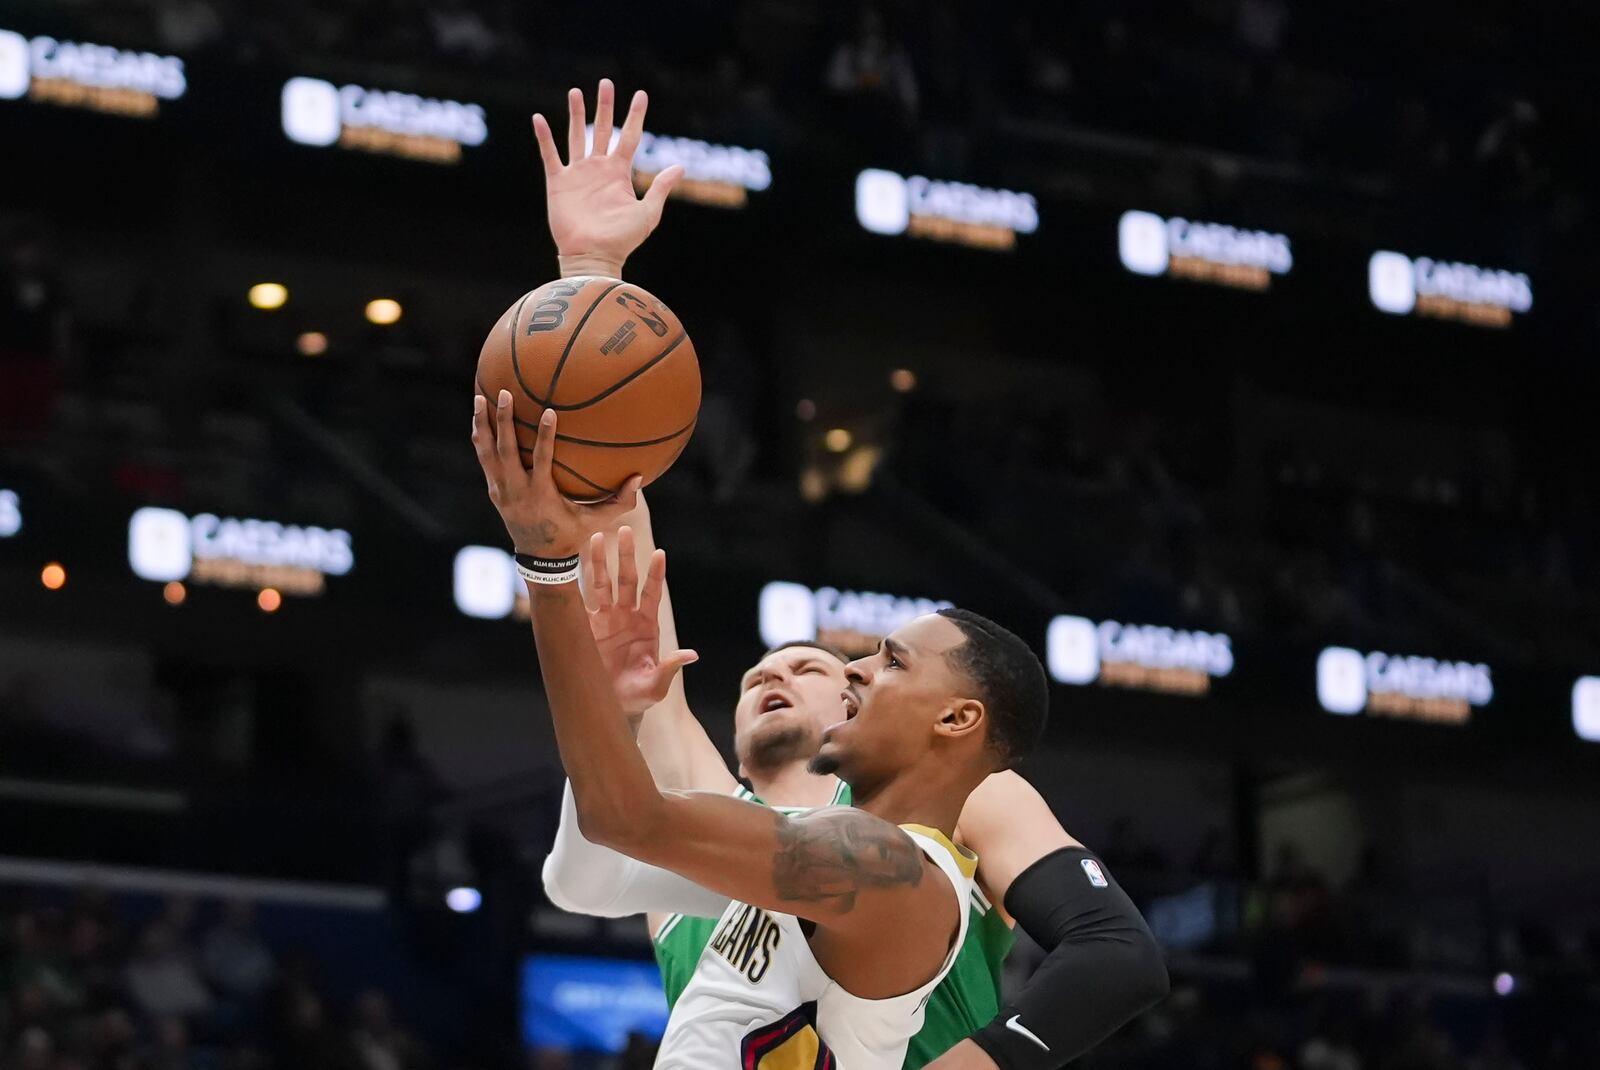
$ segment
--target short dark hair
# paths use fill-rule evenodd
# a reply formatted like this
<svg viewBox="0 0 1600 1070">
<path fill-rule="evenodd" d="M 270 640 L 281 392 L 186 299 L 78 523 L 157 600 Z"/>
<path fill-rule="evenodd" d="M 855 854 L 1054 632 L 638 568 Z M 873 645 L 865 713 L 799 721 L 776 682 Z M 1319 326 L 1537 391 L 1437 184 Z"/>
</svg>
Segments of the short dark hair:
<svg viewBox="0 0 1600 1070">
<path fill-rule="evenodd" d="M 848 666 L 851 659 L 842 651 L 828 644 L 814 640 L 793 640 L 771 647 L 762 656 L 763 660 L 774 653 L 793 648 L 806 648 L 815 649 L 827 654 Z"/>
<path fill-rule="evenodd" d="M 949 665 L 975 685 L 989 717 L 988 742 L 1002 768 L 1011 767 L 1032 751 L 1043 735 L 1048 713 L 1048 684 L 1042 664 L 1027 643 L 1014 633 L 980 614 L 961 608 L 939 609 L 938 614 L 958 626 L 966 640 L 946 654 Z"/>
</svg>

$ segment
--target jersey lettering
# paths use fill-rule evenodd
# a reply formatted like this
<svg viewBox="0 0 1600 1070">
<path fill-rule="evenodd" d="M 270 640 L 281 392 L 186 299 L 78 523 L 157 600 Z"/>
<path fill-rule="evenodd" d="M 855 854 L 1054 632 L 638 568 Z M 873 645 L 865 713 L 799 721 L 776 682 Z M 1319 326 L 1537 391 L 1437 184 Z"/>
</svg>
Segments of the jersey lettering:
<svg viewBox="0 0 1600 1070">
<path fill-rule="evenodd" d="M 739 912 L 731 916 L 714 936 L 710 945 L 711 950 L 720 955 L 753 984 L 759 984 L 770 968 L 782 934 L 779 924 L 762 910 L 745 904 Z"/>
</svg>

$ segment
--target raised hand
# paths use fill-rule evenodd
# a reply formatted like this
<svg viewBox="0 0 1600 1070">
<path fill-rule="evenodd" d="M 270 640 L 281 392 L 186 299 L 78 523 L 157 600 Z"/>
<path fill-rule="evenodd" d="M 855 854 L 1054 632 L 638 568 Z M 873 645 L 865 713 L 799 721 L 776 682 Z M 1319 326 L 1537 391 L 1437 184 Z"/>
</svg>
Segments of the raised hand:
<svg viewBox="0 0 1600 1070">
<path fill-rule="evenodd" d="M 678 650 L 663 655 L 660 650 L 659 610 L 664 588 L 666 561 L 665 550 L 656 549 L 650 559 L 641 589 L 638 577 L 633 530 L 625 525 L 617 533 L 618 564 L 615 589 L 608 569 L 605 534 L 597 533 L 590 539 L 584 579 L 593 604 L 589 612 L 590 628 L 622 709 L 633 720 L 666 697 L 675 675 L 699 657 L 693 650 Z"/>
<path fill-rule="evenodd" d="M 568 161 L 563 165 L 549 124 L 542 114 L 533 115 L 533 126 L 546 178 L 549 224 L 561 259 L 563 275 L 592 274 L 619 277 L 625 259 L 640 246 L 659 223 L 665 199 L 684 172 L 680 164 L 660 172 L 642 199 L 636 195 L 631 181 L 632 161 L 642 134 L 648 98 L 644 91 L 635 92 L 615 147 L 611 147 L 615 88 L 609 79 L 602 79 L 598 86 L 592 147 L 586 143 L 586 109 L 582 91 L 576 88 L 569 89 Z"/>
<path fill-rule="evenodd" d="M 592 532 L 608 530 L 620 515 L 637 507 L 640 476 L 631 476 L 617 496 L 602 502 L 582 505 L 565 497 L 557 487 L 552 472 L 557 416 L 553 408 L 543 412 L 529 465 L 522 462 L 515 431 L 511 394 L 502 389 L 492 406 L 483 395 L 475 395 L 472 442 L 487 482 L 488 495 L 497 509 L 517 552 L 549 560 L 576 556 Z"/>
</svg>

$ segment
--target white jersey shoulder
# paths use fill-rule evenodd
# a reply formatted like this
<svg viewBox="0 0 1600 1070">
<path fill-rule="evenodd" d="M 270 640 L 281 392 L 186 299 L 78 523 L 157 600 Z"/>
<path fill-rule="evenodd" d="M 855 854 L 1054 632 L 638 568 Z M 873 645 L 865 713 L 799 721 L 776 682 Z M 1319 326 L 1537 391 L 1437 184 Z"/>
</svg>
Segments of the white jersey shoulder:
<svg viewBox="0 0 1600 1070">
<path fill-rule="evenodd" d="M 701 1070 L 727 1068 L 827 1067 L 848 1070 L 900 1070 L 910 1038 L 921 1029 L 927 997 L 948 972 L 966 935 L 976 858 L 934 829 L 909 824 L 901 827 L 949 879 L 958 903 L 958 929 L 938 973 L 914 991 L 888 999 L 866 1000 L 844 991 L 819 967 L 797 917 L 735 902 L 722 915 L 690 981 L 672 1011 L 655 1064 L 657 1070 Z"/>
</svg>

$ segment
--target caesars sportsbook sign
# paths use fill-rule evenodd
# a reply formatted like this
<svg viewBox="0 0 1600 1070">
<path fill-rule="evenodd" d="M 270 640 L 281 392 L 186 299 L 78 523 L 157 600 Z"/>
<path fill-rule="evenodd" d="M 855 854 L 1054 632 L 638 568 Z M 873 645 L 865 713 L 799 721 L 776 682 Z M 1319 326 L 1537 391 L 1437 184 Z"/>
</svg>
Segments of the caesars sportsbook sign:
<svg viewBox="0 0 1600 1070">
<path fill-rule="evenodd" d="M 1150 277 L 1167 276 L 1250 290 L 1268 290 L 1273 277 L 1288 274 L 1294 263 L 1289 237 L 1280 233 L 1240 228 L 1224 223 L 1193 221 L 1178 217 L 1167 218 L 1145 211 L 1128 211 L 1119 220 L 1118 235 L 1120 260 L 1129 272 Z"/>
<path fill-rule="evenodd" d="M 1474 325 L 1501 328 L 1510 327 L 1515 315 L 1529 313 L 1533 304 L 1531 281 L 1525 273 L 1406 255 L 1395 251 L 1373 252 L 1368 265 L 1368 294 L 1374 307 L 1393 316 L 1412 315 L 1453 320 Z"/>
<path fill-rule="evenodd" d="M 281 124 L 289 140 L 311 147 L 335 147 L 443 164 L 459 163 L 464 149 L 480 146 L 487 140 L 488 130 L 484 109 L 478 104 L 422 97 L 416 94 L 347 84 L 340 86 L 317 78 L 295 77 L 285 82 L 281 95 Z"/>
<path fill-rule="evenodd" d="M 351 534 L 345 530 L 285 524 L 267 520 L 221 517 L 208 513 L 191 516 L 172 509 L 145 507 L 134 513 L 129 523 L 128 548 L 130 566 L 138 577 L 157 582 L 184 581 L 228 587 L 274 588 L 285 594 L 317 595 L 325 591 L 327 577 L 349 574 L 354 564 Z"/>
<path fill-rule="evenodd" d="M 1229 676 L 1235 664 L 1231 638 L 1225 634 L 1111 620 L 1095 621 L 1084 617 L 1065 615 L 1055 617 L 1048 626 L 1046 638 L 1046 666 L 1052 678 L 1061 683 L 1080 686 L 1095 684 L 1103 686 L 1185 695 L 1208 694 L 1213 679 Z"/>
<path fill-rule="evenodd" d="M 793 582 L 776 581 L 767 584 L 760 592 L 758 603 L 758 625 L 762 642 L 770 648 L 794 641 L 816 641 L 830 646 L 853 658 L 875 651 L 883 637 L 914 618 L 954 606 L 950 601 L 847 590 L 832 587 L 812 588 Z"/>
<path fill-rule="evenodd" d="M 161 102 L 180 99 L 188 88 L 181 58 L 43 36 L 29 37 L 0 28 L 0 100 L 26 100 L 133 117 L 154 117 L 159 113 Z"/>
<path fill-rule="evenodd" d="M 918 175 L 906 176 L 883 169 L 865 169 L 858 174 L 854 188 L 857 220 L 867 232 L 884 235 L 903 235 L 988 249 L 1009 250 L 1015 247 L 1019 234 L 1032 234 L 1038 229 L 1040 220 L 1037 202 L 1032 194 L 977 186 L 969 183 L 937 180 Z"/>
<path fill-rule="evenodd" d="M 1486 664 L 1329 647 L 1319 653 L 1316 681 L 1318 700 L 1325 711 L 1342 716 L 1368 715 L 1461 726 L 1470 719 L 1472 708 L 1487 706 L 1495 696 L 1491 668 Z"/>
</svg>

